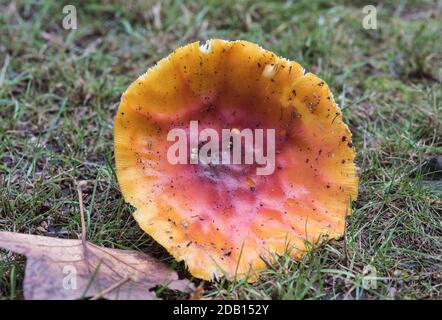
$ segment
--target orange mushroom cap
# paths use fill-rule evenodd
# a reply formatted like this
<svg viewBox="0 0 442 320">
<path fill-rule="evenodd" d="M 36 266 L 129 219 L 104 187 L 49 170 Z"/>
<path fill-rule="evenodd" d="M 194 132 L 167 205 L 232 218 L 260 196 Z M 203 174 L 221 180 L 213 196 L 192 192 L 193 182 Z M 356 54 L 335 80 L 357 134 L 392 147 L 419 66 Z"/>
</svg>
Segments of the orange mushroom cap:
<svg viewBox="0 0 442 320">
<path fill-rule="evenodd" d="M 210 40 L 201 46 L 196 42 L 178 49 L 134 81 L 122 96 L 115 122 L 115 152 L 117 177 L 125 200 L 136 208 L 134 216 L 141 228 L 168 250 L 177 260 L 185 262 L 193 276 L 207 280 L 225 276 L 229 279 L 246 277 L 253 282 L 259 270 L 266 269 L 268 261 L 288 250 L 293 258 L 299 258 L 310 246 L 306 243 L 317 244 L 322 238 L 336 238 L 343 235 L 346 215 L 350 213 L 350 204 L 357 196 L 358 179 L 354 162 L 355 152 L 349 131 L 327 85 L 318 76 L 305 72 L 298 63 L 280 58 L 256 45 L 245 41 Z M 253 165 L 247 164 L 232 165 L 172 164 L 167 160 L 167 151 L 171 144 L 167 139 L 168 132 L 175 128 L 188 129 L 191 120 L 197 120 L 201 128 L 210 127 L 220 132 L 224 128 L 276 129 L 275 171 L 269 175 L 257 175 Z"/>
</svg>

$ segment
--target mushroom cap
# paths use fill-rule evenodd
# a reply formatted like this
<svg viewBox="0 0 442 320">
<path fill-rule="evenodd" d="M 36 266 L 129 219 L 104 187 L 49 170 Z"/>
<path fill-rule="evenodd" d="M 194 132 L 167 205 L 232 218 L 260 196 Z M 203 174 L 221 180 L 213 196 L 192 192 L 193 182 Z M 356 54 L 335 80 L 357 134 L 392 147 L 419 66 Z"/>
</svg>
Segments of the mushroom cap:
<svg viewBox="0 0 442 320">
<path fill-rule="evenodd" d="M 351 210 L 351 201 L 357 198 L 358 179 L 354 162 L 355 151 L 351 141 L 352 136 L 326 83 L 315 75 L 308 73 L 296 62 L 287 60 L 246 41 L 227 41 L 215 39 L 200 45 L 197 41 L 176 50 L 134 81 L 122 96 L 115 122 L 115 144 L 116 174 L 125 200 L 135 207 L 134 217 L 142 229 L 163 246 L 179 261 L 184 261 L 193 276 L 207 280 L 224 276 L 229 279 L 246 277 L 250 282 L 278 255 L 288 251 L 293 258 L 300 258 L 309 248 L 325 239 L 338 238 L 344 234 L 346 216 Z M 174 128 L 188 129 L 191 120 L 197 120 L 200 128 L 212 128 L 219 132 L 225 128 L 275 129 L 276 135 L 275 171 L 269 175 L 256 175 L 255 165 L 240 164 L 234 165 L 172 164 L 167 161 L 167 151 L 171 144 L 167 139 L 168 132 Z"/>
</svg>

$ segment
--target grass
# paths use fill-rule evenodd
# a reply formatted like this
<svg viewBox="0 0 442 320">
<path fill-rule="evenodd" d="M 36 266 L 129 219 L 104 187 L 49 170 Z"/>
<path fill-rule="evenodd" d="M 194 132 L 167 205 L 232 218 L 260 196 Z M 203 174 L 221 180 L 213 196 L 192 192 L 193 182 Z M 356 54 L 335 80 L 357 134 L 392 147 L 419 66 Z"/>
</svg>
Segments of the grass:
<svg viewBox="0 0 442 320">
<path fill-rule="evenodd" d="M 76 186 L 80 180 L 90 181 L 84 191 L 87 217 L 87 234 L 90 241 L 105 246 L 149 251 L 184 274 L 183 266 L 175 262 L 164 250 L 141 231 L 131 216 L 132 208 L 123 201 L 113 172 L 113 120 L 121 94 L 133 80 L 156 61 L 183 44 L 208 38 L 241 39 L 252 41 L 285 57 L 296 60 L 328 82 L 353 133 L 360 173 L 360 192 L 344 238 L 319 247 L 297 262 L 285 255 L 254 284 L 222 281 L 205 285 L 206 297 L 228 299 L 393 299 L 440 299 L 442 295 L 442 216 L 441 183 L 427 174 L 425 165 L 431 157 L 442 154 L 442 76 L 441 7 L 433 1 L 412 1 L 378 2 L 378 30 L 363 30 L 362 25 L 364 1 L 240 1 L 235 4 L 218 1 L 183 2 L 170 0 L 162 2 L 160 14 L 149 4 L 139 4 L 134 1 L 82 2 L 77 4 L 78 30 L 63 30 L 62 3 L 34 1 L 6 1 L 0 0 L 0 219 L 0 230 L 75 238 L 81 229 Z M 0 251 L 0 299 L 21 299 L 25 258 Z M 367 269 L 376 271 L 378 279 L 376 288 L 364 289 L 362 276 Z"/>
</svg>

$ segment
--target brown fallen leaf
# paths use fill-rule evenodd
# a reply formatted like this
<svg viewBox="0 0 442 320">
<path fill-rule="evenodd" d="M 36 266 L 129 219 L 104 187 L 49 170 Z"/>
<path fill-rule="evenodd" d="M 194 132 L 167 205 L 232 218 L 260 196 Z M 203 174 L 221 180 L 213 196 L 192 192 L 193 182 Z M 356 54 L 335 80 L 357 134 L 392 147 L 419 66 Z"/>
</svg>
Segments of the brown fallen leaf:
<svg viewBox="0 0 442 320">
<path fill-rule="evenodd" d="M 79 240 L 71 240 L 0 231 L 0 247 L 27 256 L 23 291 L 25 299 L 79 299 L 87 297 L 113 299 L 158 299 L 152 289 L 158 286 L 166 286 L 170 289 L 189 293 L 195 290 L 193 284 L 187 280 L 179 280 L 176 272 L 172 270 L 149 255 L 131 250 L 110 249 Z"/>
</svg>

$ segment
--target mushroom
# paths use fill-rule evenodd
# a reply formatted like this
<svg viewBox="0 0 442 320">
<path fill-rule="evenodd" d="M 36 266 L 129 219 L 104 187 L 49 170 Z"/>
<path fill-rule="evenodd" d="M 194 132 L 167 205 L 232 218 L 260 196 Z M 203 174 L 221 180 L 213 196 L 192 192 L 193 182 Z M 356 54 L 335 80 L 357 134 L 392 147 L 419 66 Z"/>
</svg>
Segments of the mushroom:
<svg viewBox="0 0 442 320">
<path fill-rule="evenodd" d="M 356 199 L 358 180 L 354 163 L 355 151 L 352 142 L 352 136 L 326 83 L 315 75 L 308 73 L 296 62 L 287 60 L 246 41 L 227 41 L 215 39 L 200 45 L 197 41 L 176 50 L 134 81 L 122 96 L 115 122 L 115 153 L 117 178 L 125 200 L 135 207 L 134 217 L 142 229 L 163 246 L 179 261 L 184 261 L 193 276 L 207 280 L 212 280 L 224 276 L 230 279 L 246 278 L 251 282 L 278 255 L 288 251 L 293 258 L 300 258 L 309 248 L 325 239 L 341 237 L 344 232 L 346 215 L 351 213 L 351 201 Z M 229 129 L 232 135 L 239 134 L 245 129 L 253 131 L 274 129 L 274 170 L 269 174 L 257 174 L 259 163 L 214 164 L 197 161 L 171 163 L 166 155 L 174 141 L 167 138 L 172 129 L 179 129 L 187 142 L 185 159 L 195 159 L 201 146 L 201 131 L 209 128 L 221 136 L 222 129 Z M 191 121 L 196 122 L 197 134 L 190 132 Z"/>
</svg>

